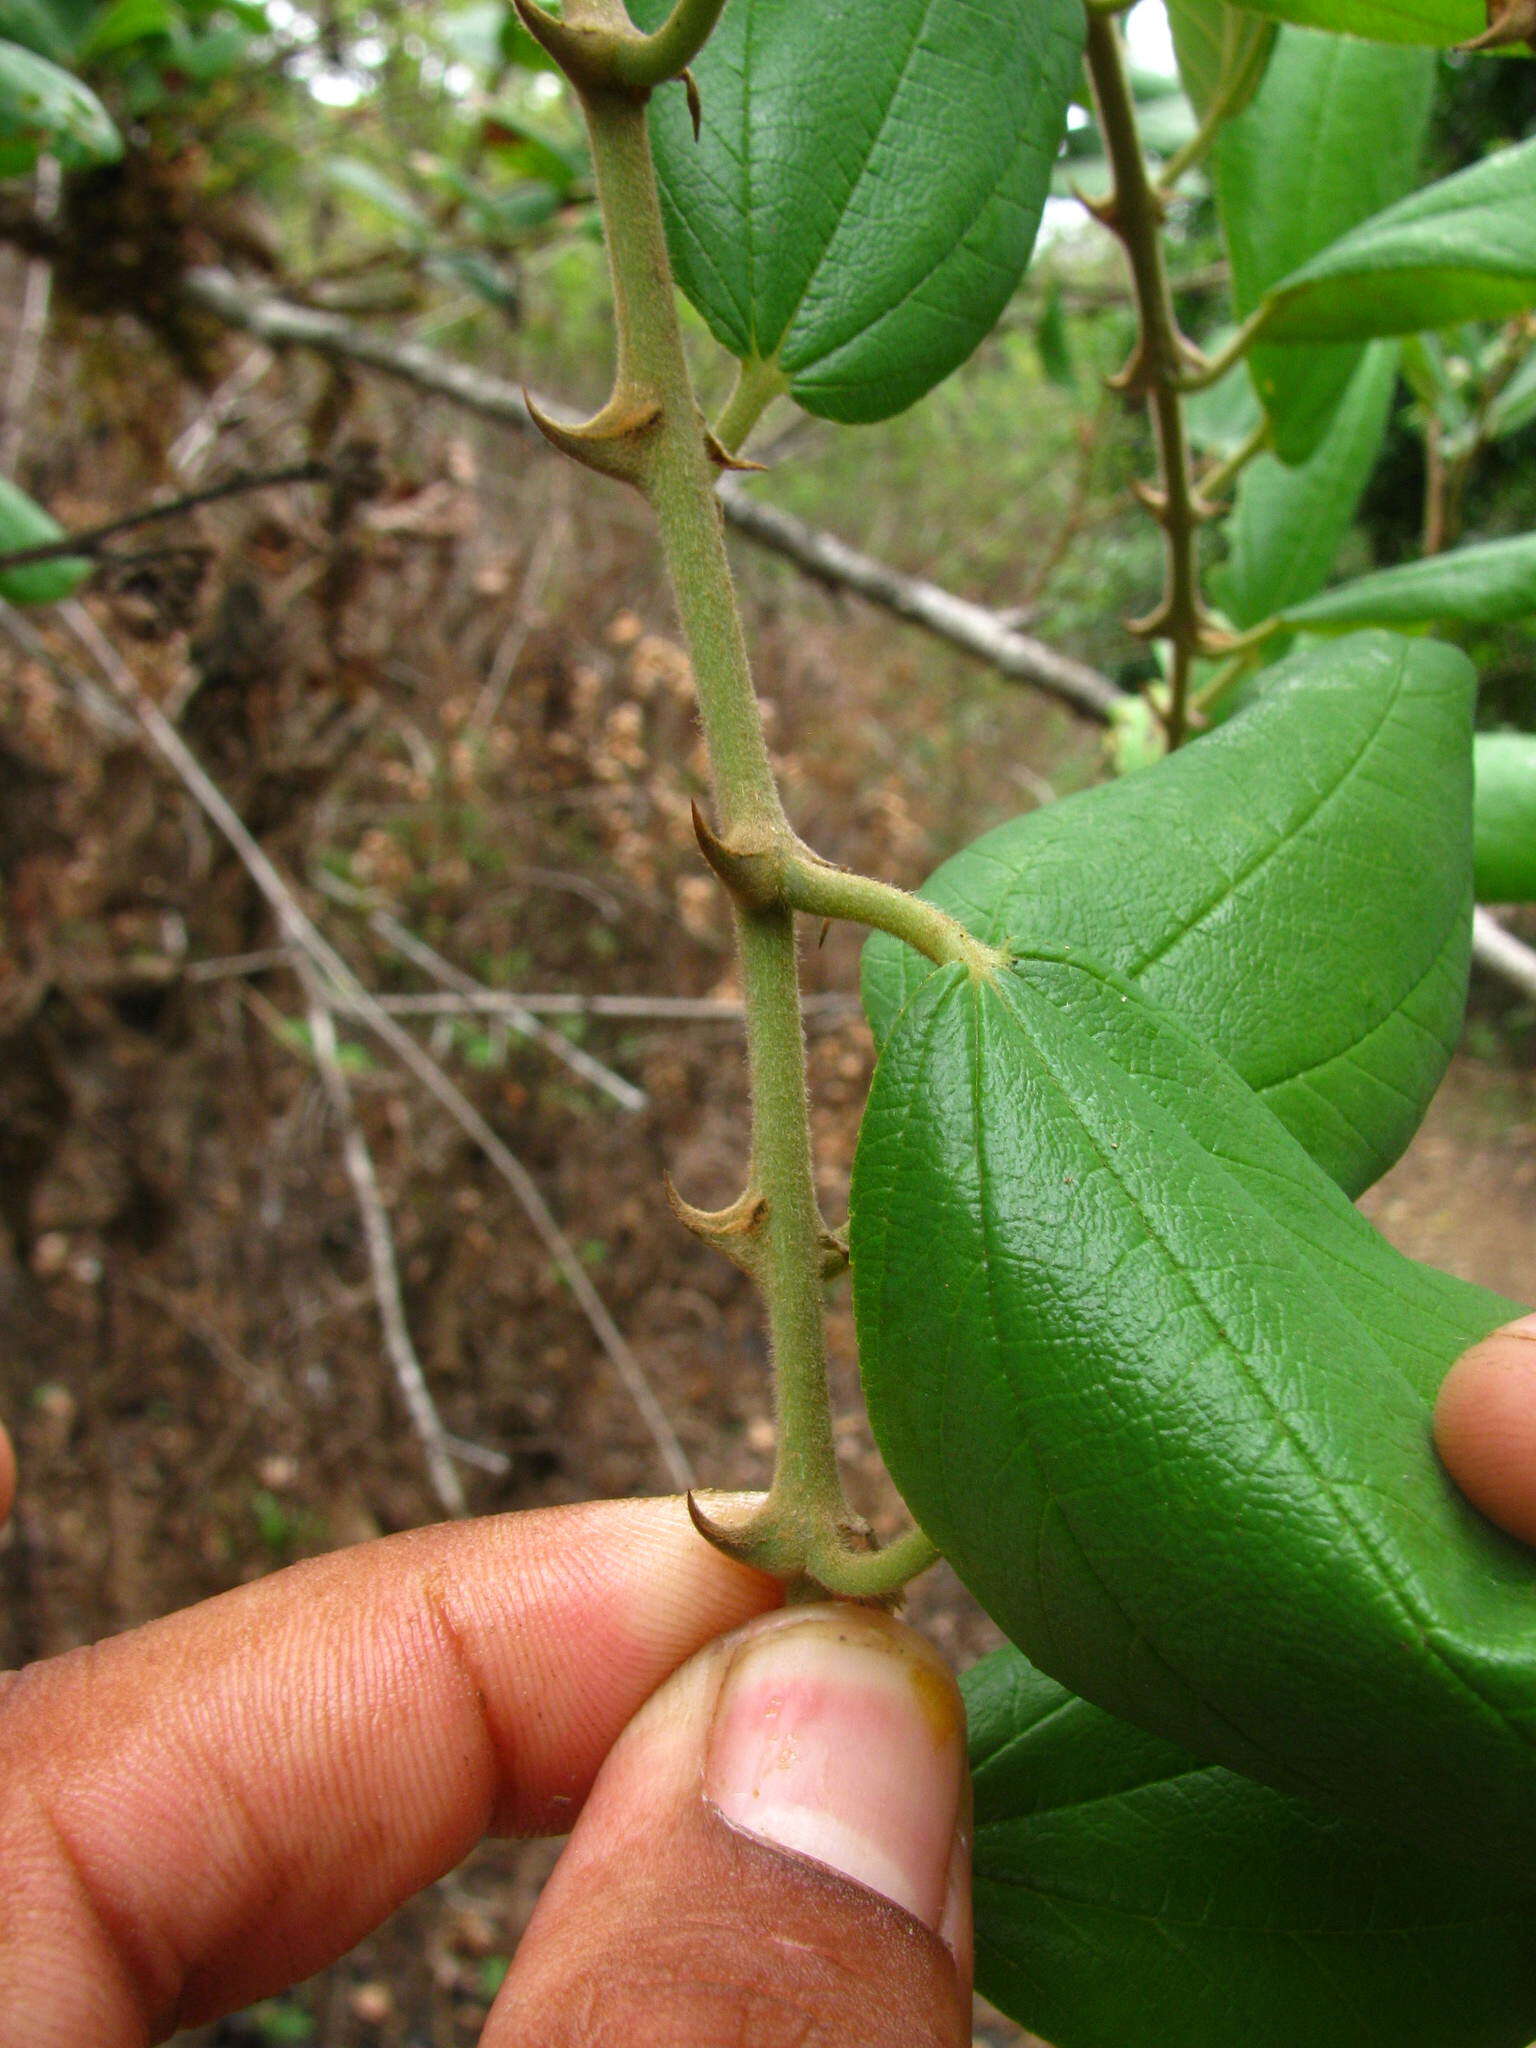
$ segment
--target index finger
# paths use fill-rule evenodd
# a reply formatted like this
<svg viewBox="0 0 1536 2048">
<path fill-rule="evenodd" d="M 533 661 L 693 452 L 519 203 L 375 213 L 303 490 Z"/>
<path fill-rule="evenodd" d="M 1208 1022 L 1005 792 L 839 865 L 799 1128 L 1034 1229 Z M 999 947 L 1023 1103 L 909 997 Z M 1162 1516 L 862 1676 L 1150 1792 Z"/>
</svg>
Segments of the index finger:
<svg viewBox="0 0 1536 2048">
<path fill-rule="evenodd" d="M 0 1680 L 0 2009 L 32 2048 L 92 2041 L 96 2048 L 137 2047 L 308 1975 L 347 1949 L 401 1901 L 452 1867 L 487 1830 L 564 1832 L 619 1731 L 662 1679 L 709 1639 L 777 1603 L 778 1587 L 709 1548 L 677 1499 L 599 1504 L 426 1529 L 314 1560 L 132 1632 Z"/>
</svg>

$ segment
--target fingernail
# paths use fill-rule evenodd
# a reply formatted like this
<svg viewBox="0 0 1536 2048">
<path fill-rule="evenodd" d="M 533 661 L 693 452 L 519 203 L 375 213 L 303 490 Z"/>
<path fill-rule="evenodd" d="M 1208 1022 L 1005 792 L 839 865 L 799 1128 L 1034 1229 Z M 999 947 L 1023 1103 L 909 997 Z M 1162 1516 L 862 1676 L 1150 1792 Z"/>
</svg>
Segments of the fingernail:
<svg viewBox="0 0 1536 2048">
<path fill-rule="evenodd" d="M 728 1823 L 763 1841 L 821 1864 L 891 1899 L 937 1932 L 943 1922 L 964 1772 L 963 1712 L 953 1678 L 931 1647 L 897 1623 L 871 1611 L 827 1607 L 776 1616 L 735 1653 L 717 1701 L 706 1768 L 705 1793 Z"/>
</svg>

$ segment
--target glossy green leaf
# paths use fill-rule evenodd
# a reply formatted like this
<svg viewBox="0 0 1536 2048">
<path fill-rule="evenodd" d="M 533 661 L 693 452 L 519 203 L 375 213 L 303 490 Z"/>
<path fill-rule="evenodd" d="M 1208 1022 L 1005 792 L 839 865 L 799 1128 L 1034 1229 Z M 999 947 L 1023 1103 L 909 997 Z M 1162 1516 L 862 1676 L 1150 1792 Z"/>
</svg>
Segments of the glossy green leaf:
<svg viewBox="0 0 1536 2048">
<path fill-rule="evenodd" d="M 91 563 L 79 557 L 69 557 L 0 572 L 0 598 L 15 605 L 36 605 L 56 602 L 71 595 L 91 572 Z M 4 478 L 0 478 L 0 554 L 47 545 L 64 537 L 64 530 L 42 507 Z"/>
<path fill-rule="evenodd" d="M 693 69 L 702 99 L 702 133 L 695 143 L 682 91 L 668 88 L 653 97 L 652 129 L 676 277 L 715 335 L 739 359 L 778 360 L 794 397 L 811 412 L 842 421 L 880 420 L 911 404 L 965 359 L 994 324 L 1028 263 L 1078 70 L 1084 23 L 1078 0 L 970 0 L 961 8 L 923 0 L 846 0 L 834 9 L 788 0 L 732 0 Z M 669 0 L 646 0 L 632 11 L 649 28 L 664 15 Z"/>
<path fill-rule="evenodd" d="M 1182 1018 L 1232 1064 L 1331 1175 L 1353 1194 L 1387 1169 L 1418 1125 L 1460 1029 L 1468 959 L 1471 670 L 1462 655 L 1442 645 L 1373 634 L 1296 654 L 1270 671 L 1262 697 L 1225 725 L 1152 768 L 1007 822 L 943 865 L 922 890 L 993 944 L 1064 946 L 1116 970 Z M 880 1039 L 929 970 L 919 956 L 882 934 L 865 947 L 864 1004 Z"/>
<path fill-rule="evenodd" d="M 1398 2048 L 1523 2048 L 1536 2030 L 1536 1902 L 1512 1898 L 1510 1888 L 1364 1824 L 1342 1820 L 1196 1758 L 1073 1697 L 1009 1647 L 964 1674 L 975 1791 L 975 1891 L 978 1987 L 1005 2011 L 1062 2048 Z"/>
<path fill-rule="evenodd" d="M 1434 1457 L 1429 1419 L 1440 1381 L 1458 1353 L 1516 1312 L 1511 1303 L 1409 1261 L 1385 1243 L 1227 1065 L 1118 975 L 1042 952 L 984 979 L 956 965 L 933 973 L 904 1009 L 881 1054 L 858 1142 L 851 1203 L 852 1271 L 864 1382 L 878 1445 L 910 1509 L 994 1619 L 1033 1662 L 1085 1698 L 1250 1777 L 1499 1865 L 1529 1883 L 1536 1846 L 1536 1553 L 1499 1534 L 1464 1501 Z"/>
<path fill-rule="evenodd" d="M 1285 620 L 1313 632 L 1349 631 L 1361 626 L 1423 627 L 1443 619 L 1488 625 L 1515 622 L 1536 612 L 1536 535 L 1529 534 L 1464 547 L 1369 574 L 1283 609 Z"/>
<path fill-rule="evenodd" d="M 1272 52 L 1277 24 L 1221 0 L 1168 0 L 1167 15 L 1180 76 L 1195 113 L 1203 120 L 1214 106 L 1219 108 L 1219 118 L 1230 120 L 1242 111 L 1257 90 Z"/>
<path fill-rule="evenodd" d="M 1536 304 L 1536 143 L 1536 139 L 1503 150 L 1398 202 L 1331 244 L 1269 289 L 1262 333 L 1267 341 L 1322 342 L 1411 333 L 1464 321 L 1503 319 Z"/>
<path fill-rule="evenodd" d="M 1536 735 L 1506 732 L 1478 735 L 1474 743 L 1475 800 L 1474 805 L 1474 879 L 1477 899 L 1490 903 L 1536 902 Z"/>
<path fill-rule="evenodd" d="M 1486 14 L 1479 0 L 1237 0 L 1243 7 L 1265 16 L 1306 27 L 1387 44 L 1405 44 L 1449 48 L 1479 35 L 1486 26 Z"/>
<path fill-rule="evenodd" d="M 1254 459 L 1241 475 L 1232 515 L 1222 528 L 1229 550 L 1227 560 L 1209 581 L 1212 594 L 1235 625 L 1246 629 L 1320 589 L 1348 532 L 1385 437 L 1396 379 L 1398 349 L 1391 342 L 1368 345 L 1320 443 L 1304 463 L 1290 467 L 1267 453 Z"/>
<path fill-rule="evenodd" d="M 45 153 L 54 155 L 69 170 L 114 161 L 122 155 L 123 141 L 101 101 L 80 79 L 32 51 L 10 42 L 0 42 L 0 157 L 11 171 Z"/>
<path fill-rule="evenodd" d="M 1260 90 L 1247 110 L 1219 133 L 1213 163 L 1218 210 L 1232 265 L 1234 303 L 1240 317 L 1252 313 L 1275 284 L 1351 228 L 1410 192 L 1416 179 L 1433 91 L 1435 59 L 1426 51 L 1394 49 L 1289 27 L 1280 33 Z M 1258 345 L 1246 359 L 1271 422 L 1275 451 L 1288 463 L 1304 461 L 1317 446 L 1360 360 L 1358 347 L 1277 348 Z"/>
</svg>

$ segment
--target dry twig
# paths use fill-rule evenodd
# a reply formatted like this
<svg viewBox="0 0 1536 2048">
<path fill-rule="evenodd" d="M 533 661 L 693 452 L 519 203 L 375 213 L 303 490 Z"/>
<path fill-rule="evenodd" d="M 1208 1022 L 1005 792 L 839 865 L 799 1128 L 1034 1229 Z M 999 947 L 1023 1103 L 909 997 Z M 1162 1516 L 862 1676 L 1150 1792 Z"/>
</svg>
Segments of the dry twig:
<svg viewBox="0 0 1536 2048">
<path fill-rule="evenodd" d="M 309 959 L 300 952 L 295 961 L 305 991 L 311 1046 L 325 1092 L 341 1134 L 343 1156 L 361 1219 L 384 1343 L 406 1409 L 421 1444 L 432 1489 L 447 1514 L 458 1519 L 468 1513 L 464 1492 L 449 1457 L 444 1428 L 411 1338 L 388 1217 L 371 1153 L 357 1116 L 350 1085 L 340 1060 L 335 1025 L 324 983 Z"/>
<path fill-rule="evenodd" d="M 648 1106 L 646 1093 L 536 1017 L 514 997 L 509 997 L 488 1007 L 485 1013 L 503 1019 L 514 1031 L 539 1043 L 572 1071 L 628 1110 L 637 1111 Z M 366 909 L 369 927 L 393 949 L 460 997 L 475 999 L 496 994 L 448 960 L 382 908 Z M 321 875 L 317 882 L 323 893 L 354 908 L 366 908 L 367 898 L 331 877 Z M 436 1014 L 466 1014 L 462 1004 L 457 1011 Z"/>
</svg>

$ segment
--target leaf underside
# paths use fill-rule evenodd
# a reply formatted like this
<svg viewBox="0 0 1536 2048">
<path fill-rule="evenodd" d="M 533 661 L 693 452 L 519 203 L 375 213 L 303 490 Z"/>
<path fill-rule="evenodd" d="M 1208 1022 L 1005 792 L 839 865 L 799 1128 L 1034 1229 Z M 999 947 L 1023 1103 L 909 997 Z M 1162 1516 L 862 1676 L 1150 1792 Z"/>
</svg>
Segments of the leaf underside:
<svg viewBox="0 0 1536 2048">
<path fill-rule="evenodd" d="M 1414 2041 L 1442 2048 L 1523 2048 L 1536 2030 L 1536 1906 L 1490 1878 L 1371 1827 L 1337 1818 L 1196 1758 L 1073 1697 L 1006 1648 L 964 1674 L 974 1782 L 978 1986 L 994 2003 L 1062 2048 L 1397 2048 Z"/>
<path fill-rule="evenodd" d="M 1428 1829 L 1525 1877 L 1536 1854 L 1536 1556 L 1495 1532 L 1452 1488 L 1430 1448 L 1430 1405 L 1451 1359 L 1516 1311 L 1508 1302 L 1408 1261 L 1385 1244 L 1227 1065 L 1118 976 L 1043 951 L 984 981 L 955 966 L 934 972 L 908 1003 L 882 1051 L 855 1158 L 850 1242 L 864 1381 L 877 1441 L 910 1508 L 1000 1626 L 1041 1668 L 1088 1699 L 1230 1768 L 1391 1828 Z"/>
</svg>

